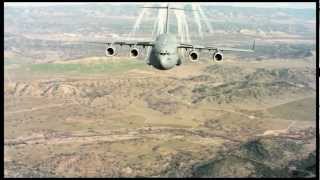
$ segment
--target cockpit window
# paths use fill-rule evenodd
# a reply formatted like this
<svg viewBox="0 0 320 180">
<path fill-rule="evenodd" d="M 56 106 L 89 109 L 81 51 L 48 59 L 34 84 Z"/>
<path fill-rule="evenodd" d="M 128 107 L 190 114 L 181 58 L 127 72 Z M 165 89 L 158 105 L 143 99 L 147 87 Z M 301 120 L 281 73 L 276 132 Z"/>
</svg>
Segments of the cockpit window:
<svg viewBox="0 0 320 180">
<path fill-rule="evenodd" d="M 160 55 L 169 55 L 171 53 L 165 52 L 161 52 Z"/>
</svg>

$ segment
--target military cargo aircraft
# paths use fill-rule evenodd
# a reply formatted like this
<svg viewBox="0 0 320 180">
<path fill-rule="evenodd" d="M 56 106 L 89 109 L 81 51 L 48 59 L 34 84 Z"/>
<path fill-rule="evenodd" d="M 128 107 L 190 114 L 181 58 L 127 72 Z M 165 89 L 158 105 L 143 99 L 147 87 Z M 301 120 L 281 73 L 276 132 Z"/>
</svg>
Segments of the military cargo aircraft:
<svg viewBox="0 0 320 180">
<path fill-rule="evenodd" d="M 199 51 L 206 50 L 212 53 L 212 57 L 214 61 L 223 61 L 223 51 L 253 52 L 254 52 L 255 41 L 251 49 L 226 48 L 222 47 L 210 46 L 205 46 L 180 43 L 177 41 L 177 37 L 173 34 L 169 33 L 168 21 L 169 11 L 171 9 L 181 10 L 185 10 L 185 9 L 169 7 L 169 3 L 166 7 L 140 7 L 143 8 L 154 8 L 158 9 L 162 8 L 166 9 L 165 29 L 163 34 L 158 35 L 154 42 L 147 41 L 141 42 L 126 42 L 122 41 L 112 42 L 89 42 L 92 43 L 106 44 L 106 56 L 112 56 L 116 55 L 116 49 L 114 45 L 118 45 L 122 46 L 125 45 L 130 47 L 130 57 L 137 57 L 139 54 L 139 47 L 151 47 L 151 50 L 148 61 L 148 64 L 159 70 L 167 70 L 171 69 L 176 66 L 179 66 L 182 62 L 180 56 L 179 58 L 178 49 L 184 49 L 189 52 L 188 54 L 190 61 L 198 61 L 199 57 Z"/>
</svg>

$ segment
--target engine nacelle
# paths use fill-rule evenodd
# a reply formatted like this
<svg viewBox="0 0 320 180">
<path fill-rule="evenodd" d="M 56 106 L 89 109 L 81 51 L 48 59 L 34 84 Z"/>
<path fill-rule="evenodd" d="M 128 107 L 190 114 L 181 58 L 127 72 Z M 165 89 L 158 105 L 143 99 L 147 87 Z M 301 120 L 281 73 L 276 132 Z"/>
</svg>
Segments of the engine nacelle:
<svg viewBox="0 0 320 180">
<path fill-rule="evenodd" d="M 193 50 L 189 53 L 189 60 L 194 62 L 197 61 L 198 61 L 199 57 L 199 53 L 197 51 Z"/>
<path fill-rule="evenodd" d="M 216 61 L 222 61 L 223 60 L 223 56 L 222 52 L 218 51 L 214 53 L 213 54 L 213 60 Z"/>
<path fill-rule="evenodd" d="M 135 58 L 139 56 L 139 49 L 135 48 L 132 48 L 130 51 L 130 57 Z"/>
<path fill-rule="evenodd" d="M 107 47 L 105 52 L 106 54 L 106 56 L 112 56 L 116 55 L 116 49 L 114 47 L 110 46 L 111 47 Z"/>
</svg>

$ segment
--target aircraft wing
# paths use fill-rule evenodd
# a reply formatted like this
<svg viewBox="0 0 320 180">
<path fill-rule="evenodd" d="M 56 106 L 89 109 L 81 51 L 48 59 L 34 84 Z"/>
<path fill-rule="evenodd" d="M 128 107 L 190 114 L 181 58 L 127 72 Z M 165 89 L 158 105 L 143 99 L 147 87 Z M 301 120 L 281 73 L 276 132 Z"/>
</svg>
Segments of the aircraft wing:
<svg viewBox="0 0 320 180">
<path fill-rule="evenodd" d="M 229 51 L 246 52 L 254 52 L 255 46 L 255 42 L 254 40 L 253 45 L 251 49 L 243 49 L 235 48 L 223 47 L 207 46 L 196 45 L 188 44 L 179 44 L 178 47 L 179 48 L 191 49 L 200 50 L 207 50 L 212 51 L 210 50 L 223 51 Z"/>
<path fill-rule="evenodd" d="M 123 46 L 121 45 L 126 45 L 131 47 L 132 46 L 144 46 L 142 47 L 149 46 L 153 46 L 154 44 L 153 42 L 147 41 L 136 42 L 132 41 L 132 42 L 119 41 L 111 42 L 95 41 L 80 41 L 83 43 L 99 44 L 110 45 L 118 45 Z"/>
</svg>

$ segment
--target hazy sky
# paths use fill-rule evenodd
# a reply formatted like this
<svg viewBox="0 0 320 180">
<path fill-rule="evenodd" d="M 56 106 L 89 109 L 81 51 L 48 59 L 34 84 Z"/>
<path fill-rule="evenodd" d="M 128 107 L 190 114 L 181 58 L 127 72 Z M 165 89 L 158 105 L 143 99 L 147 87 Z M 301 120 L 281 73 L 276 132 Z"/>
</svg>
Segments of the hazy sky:
<svg viewBox="0 0 320 180">
<path fill-rule="evenodd" d="M 260 2 L 262 3 L 256 2 L 258 3 L 242 3 L 234 2 L 230 3 L 217 2 L 213 3 L 201 3 L 199 4 L 210 5 L 220 5 L 229 6 L 248 7 L 254 7 L 281 8 L 297 8 L 301 9 L 310 8 L 314 9 L 316 7 L 316 3 L 314 2 L 303 3 L 303 2 L 279 3 L 272 2 L 270 3 Z M 61 5 L 74 5 L 79 4 L 77 5 L 87 4 L 85 3 L 53 3 L 49 2 L 33 3 L 25 3 L 15 2 L 11 2 L 9 3 L 4 3 L 6 7 L 7 6 L 15 6 L 19 7 L 30 6 L 42 6 Z M 117 2 L 118 3 L 111 3 L 115 5 L 115 4 L 120 5 L 125 3 L 121 3 Z"/>
</svg>

